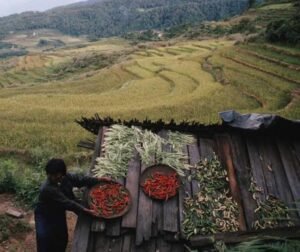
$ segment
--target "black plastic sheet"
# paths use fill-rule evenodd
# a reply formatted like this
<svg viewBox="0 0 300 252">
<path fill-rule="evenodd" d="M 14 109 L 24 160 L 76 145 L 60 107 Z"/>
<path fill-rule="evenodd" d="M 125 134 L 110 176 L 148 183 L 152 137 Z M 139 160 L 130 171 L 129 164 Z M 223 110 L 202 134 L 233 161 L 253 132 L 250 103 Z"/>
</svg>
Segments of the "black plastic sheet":
<svg viewBox="0 0 300 252">
<path fill-rule="evenodd" d="M 235 128 L 254 131 L 257 130 L 275 130 L 282 133 L 281 130 L 287 131 L 291 131 L 290 133 L 300 134 L 300 120 L 289 120 L 280 116 L 271 114 L 259 114 L 255 113 L 247 114 L 241 114 L 233 110 L 221 112 L 219 114 L 223 122 L 223 126 L 229 126 Z"/>
</svg>

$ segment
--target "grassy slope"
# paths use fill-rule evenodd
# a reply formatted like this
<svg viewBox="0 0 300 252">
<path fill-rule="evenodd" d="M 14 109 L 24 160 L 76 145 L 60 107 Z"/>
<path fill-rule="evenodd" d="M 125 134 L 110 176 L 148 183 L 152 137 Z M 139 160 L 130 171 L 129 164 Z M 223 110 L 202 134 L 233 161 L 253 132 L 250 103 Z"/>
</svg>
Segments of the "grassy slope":
<svg viewBox="0 0 300 252">
<path fill-rule="evenodd" d="M 241 112 L 268 112 L 275 113 L 291 118 L 300 118 L 300 101 L 299 97 L 300 79 L 300 61 L 299 50 L 280 46 L 255 44 L 234 46 L 234 42 L 223 39 L 200 41 L 178 41 L 170 45 L 158 43 L 147 44 L 146 48 L 131 48 L 125 40 L 109 39 L 89 44 L 85 42 L 84 47 L 73 47 L 38 53 L 33 46 L 31 55 L 7 60 L 0 63 L 0 83 L 4 88 L 0 89 L 0 145 L 4 147 L 29 149 L 40 145 L 49 147 L 61 155 L 73 154 L 77 151 L 76 142 L 90 135 L 73 122 L 82 116 L 91 116 L 96 112 L 103 116 L 110 116 L 127 119 L 135 117 L 142 119 L 146 117 L 153 119 L 197 120 L 207 124 L 218 122 L 218 111 L 235 109 Z M 134 50 L 129 56 L 122 58 L 112 66 L 101 69 L 85 67 L 69 74 L 65 78 L 54 80 L 52 69 L 60 66 L 61 62 L 74 63 L 74 58 L 87 58 L 98 53 L 121 53 L 129 50 Z"/>
</svg>

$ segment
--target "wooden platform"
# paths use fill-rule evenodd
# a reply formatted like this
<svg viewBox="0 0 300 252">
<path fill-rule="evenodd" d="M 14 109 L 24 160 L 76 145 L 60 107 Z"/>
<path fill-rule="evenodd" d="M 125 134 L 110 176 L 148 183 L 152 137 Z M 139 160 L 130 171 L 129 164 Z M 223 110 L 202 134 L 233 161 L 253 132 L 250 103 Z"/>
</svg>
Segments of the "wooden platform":
<svg viewBox="0 0 300 252">
<path fill-rule="evenodd" d="M 220 159 L 224 168 L 228 170 L 231 192 L 234 199 L 238 202 L 240 210 L 239 222 L 241 231 L 247 232 L 252 230 L 252 224 L 254 220 L 254 212 L 256 205 L 249 190 L 251 172 L 258 186 L 264 189 L 261 197 L 265 198 L 268 195 L 273 195 L 281 199 L 289 206 L 295 201 L 300 199 L 300 139 L 273 137 L 251 133 L 244 134 L 240 132 L 217 133 L 208 137 L 204 135 L 195 136 L 195 144 L 184 146 L 184 151 L 188 154 L 190 164 L 196 164 L 202 158 L 210 158 L 214 151 Z M 128 165 L 128 174 L 126 179 L 121 181 L 129 190 L 133 198 L 133 204 L 129 213 L 122 218 L 104 222 L 84 216 L 79 216 L 75 232 L 72 252 L 95 251 L 161 251 L 183 251 L 184 237 L 182 233 L 183 207 L 183 200 L 186 195 L 196 195 L 200 188 L 196 181 L 186 182 L 180 191 L 178 196 L 166 202 L 153 201 L 145 195 L 139 186 L 139 178 L 141 173 L 146 167 L 142 165 L 138 154 L 136 153 Z M 101 154 L 101 146 L 106 128 L 102 127 L 99 131 L 96 142 L 94 159 Z M 293 213 L 293 218 L 299 219 L 300 213 Z M 158 135 L 166 136 L 166 131 L 160 131 Z M 166 151 L 171 151 L 170 147 L 166 147 Z M 197 246 L 201 246 L 199 242 L 196 242 Z M 155 160 L 153 156 L 153 165 Z"/>
</svg>

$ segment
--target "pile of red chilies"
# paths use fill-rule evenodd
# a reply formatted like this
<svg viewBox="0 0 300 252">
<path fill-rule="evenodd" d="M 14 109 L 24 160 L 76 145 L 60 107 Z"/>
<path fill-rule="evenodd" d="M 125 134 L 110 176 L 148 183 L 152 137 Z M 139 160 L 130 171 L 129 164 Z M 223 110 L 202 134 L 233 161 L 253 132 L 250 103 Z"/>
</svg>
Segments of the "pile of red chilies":
<svg viewBox="0 0 300 252">
<path fill-rule="evenodd" d="M 175 196 L 179 187 L 179 182 L 177 173 L 175 172 L 171 174 L 166 174 L 159 172 L 154 172 L 151 177 L 147 178 L 143 184 L 142 185 L 144 192 L 153 198 L 163 200 L 168 200 L 170 197 Z"/>
<path fill-rule="evenodd" d="M 91 201 L 92 201 L 91 208 L 99 212 L 99 216 L 108 217 L 110 217 L 122 213 L 128 205 L 129 203 L 129 197 L 128 193 L 122 185 L 115 183 L 110 184 L 100 185 L 98 186 L 93 188 L 90 193 Z"/>
</svg>

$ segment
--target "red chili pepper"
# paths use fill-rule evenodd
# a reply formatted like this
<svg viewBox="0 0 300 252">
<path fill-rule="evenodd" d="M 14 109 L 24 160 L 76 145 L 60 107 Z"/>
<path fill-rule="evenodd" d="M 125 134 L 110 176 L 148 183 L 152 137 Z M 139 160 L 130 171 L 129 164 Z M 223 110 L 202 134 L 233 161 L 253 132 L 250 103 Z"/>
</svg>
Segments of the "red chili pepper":
<svg viewBox="0 0 300 252">
<path fill-rule="evenodd" d="M 91 207 L 98 210 L 99 211 L 99 215 L 105 217 L 109 217 L 115 214 L 118 214 L 125 210 L 129 203 L 129 197 L 128 192 L 124 189 L 122 185 L 115 183 L 108 183 L 110 184 L 100 185 L 95 187 L 90 191 L 90 195 L 92 203 L 91 202 Z"/>
<path fill-rule="evenodd" d="M 167 174 L 166 174 L 159 172 L 154 172 L 150 177 L 146 179 L 142 186 L 143 189 L 145 193 L 154 198 L 168 200 L 170 197 L 175 196 L 179 187 L 179 182 L 177 173 Z"/>
</svg>

